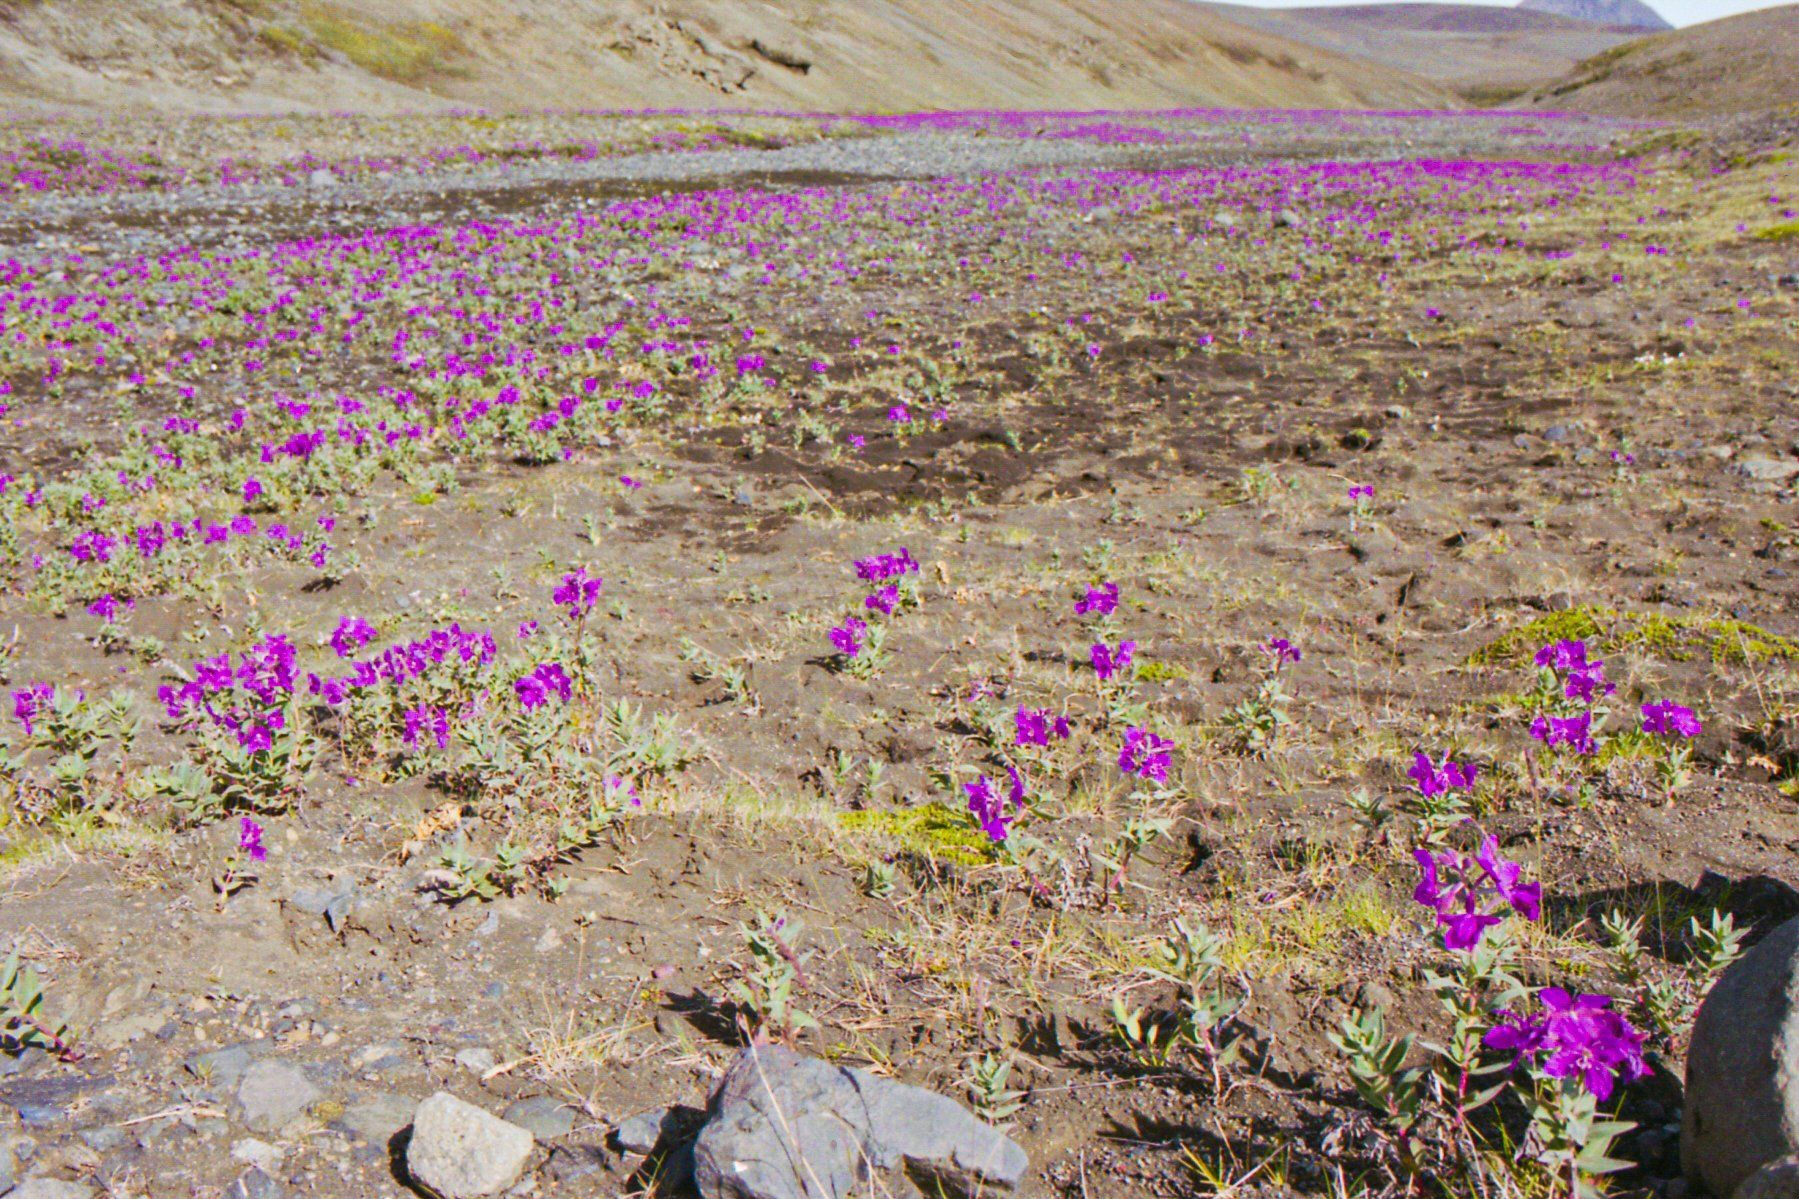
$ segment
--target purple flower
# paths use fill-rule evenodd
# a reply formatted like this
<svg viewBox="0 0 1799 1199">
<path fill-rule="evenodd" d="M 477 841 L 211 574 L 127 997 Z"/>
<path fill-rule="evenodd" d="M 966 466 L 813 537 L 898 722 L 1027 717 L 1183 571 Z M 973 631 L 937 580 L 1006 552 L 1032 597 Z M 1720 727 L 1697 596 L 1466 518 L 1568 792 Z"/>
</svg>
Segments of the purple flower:
<svg viewBox="0 0 1799 1199">
<path fill-rule="evenodd" d="M 1085 595 L 1076 601 L 1074 608 L 1076 615 L 1109 615 L 1116 610 L 1119 597 L 1119 587 L 1117 583 L 1108 581 L 1096 587 L 1089 587 Z"/>
<path fill-rule="evenodd" d="M 264 487 L 255 477 L 245 479 L 242 490 L 243 502 L 247 504 L 255 502 L 265 491 Z"/>
<path fill-rule="evenodd" d="M 828 636 L 836 649 L 847 658 L 856 658 L 862 650 L 862 639 L 867 629 L 867 623 L 854 616 L 848 616 L 842 625 L 831 629 Z"/>
<path fill-rule="evenodd" d="M 1540 1058 L 1542 1072 L 1552 1078 L 1575 1078 L 1597 1101 L 1608 1101 L 1620 1082 L 1629 1083 L 1649 1074 L 1643 1053 L 1644 1036 L 1613 1008 L 1609 997 L 1590 994 L 1573 995 L 1561 987 L 1546 987 L 1536 995 L 1545 1012 L 1532 1018 L 1512 1011 L 1500 1012 L 1500 1023 L 1486 1033 L 1482 1042 L 1494 1049 L 1515 1053 L 1520 1060 Z"/>
<path fill-rule="evenodd" d="M 1351 486 L 1347 491 L 1348 498 L 1352 503 L 1362 499 L 1372 500 L 1374 493 L 1374 487 L 1364 484 Z"/>
<path fill-rule="evenodd" d="M 1667 700 L 1642 705 L 1642 732 L 1653 735 L 1689 738 L 1699 735 L 1703 727 L 1693 710 Z"/>
<path fill-rule="evenodd" d="M 603 586 L 603 579 L 590 575 L 583 566 L 564 576 L 560 585 L 552 592 L 552 602 L 564 608 L 571 620 L 579 622 L 585 620 L 597 602 Z"/>
<path fill-rule="evenodd" d="M 54 701 L 55 686 L 48 683 L 40 683 L 12 691 L 13 712 L 28 737 L 34 735 L 35 729 L 34 722 L 41 710 Z"/>
<path fill-rule="evenodd" d="M 1414 780 L 1421 795 L 1430 798 L 1454 788 L 1466 788 L 1472 786 L 1479 768 L 1471 764 L 1465 766 L 1450 761 L 1446 753 L 1439 764 L 1433 764 L 1427 754 L 1416 750 L 1413 767 L 1406 774 Z"/>
<path fill-rule="evenodd" d="M 1010 818 L 1006 815 L 1003 804 L 985 775 L 963 786 L 968 798 L 968 809 L 982 829 L 994 843 L 1004 842 L 1007 838 Z"/>
<path fill-rule="evenodd" d="M 919 573 L 919 565 L 907 548 L 903 547 L 896 553 L 882 554 L 855 561 L 854 565 L 859 578 L 870 583 L 884 583 L 909 573 Z"/>
<path fill-rule="evenodd" d="M 1595 753 L 1597 745 L 1591 734 L 1592 712 L 1586 711 L 1577 716 L 1564 718 L 1545 715 L 1537 716 L 1530 727 L 1530 735 L 1550 748 L 1565 745 L 1578 754 L 1585 755 Z"/>
<path fill-rule="evenodd" d="M 416 748 L 421 735 L 426 732 L 430 733 L 438 749 L 446 749 L 449 741 L 449 728 L 448 715 L 443 709 L 424 706 L 420 706 L 404 712 L 405 726 L 402 741 L 409 748 Z"/>
<path fill-rule="evenodd" d="M 109 592 L 94 601 L 86 608 L 89 614 L 97 616 L 104 622 L 111 623 L 117 616 L 121 606 L 128 610 L 135 609 L 135 602 L 129 599 L 122 602 Z"/>
<path fill-rule="evenodd" d="M 260 862 L 266 859 L 267 851 L 262 841 L 264 828 L 250 817 L 240 817 L 239 851 L 247 854 L 252 861 Z"/>
<path fill-rule="evenodd" d="M 1093 669 L 1102 681 L 1111 679 L 1115 673 L 1129 668 L 1137 642 L 1128 640 L 1121 642 L 1116 652 L 1112 651 L 1104 642 L 1095 642 L 1090 649 L 1090 659 Z"/>
<path fill-rule="evenodd" d="M 547 704 L 553 694 L 566 703 L 572 695 L 572 684 L 559 663 L 543 663 L 531 672 L 515 681 L 514 690 L 521 704 L 529 711 Z"/>
<path fill-rule="evenodd" d="M 1052 733 L 1058 739 L 1065 739 L 1070 735 L 1071 727 L 1067 719 L 1048 709 L 1032 709 L 1020 705 L 1015 712 L 1015 744 L 1048 746 Z"/>
<path fill-rule="evenodd" d="M 1302 652 L 1287 639 L 1279 637 L 1272 637 L 1260 647 L 1266 653 L 1270 655 L 1277 670 L 1283 665 L 1298 662 L 1303 656 Z"/>
<path fill-rule="evenodd" d="M 1489 835 L 1472 858 L 1451 848 L 1433 852 L 1422 847 L 1413 851 L 1422 875 L 1413 895 L 1414 901 L 1433 910 L 1443 931 L 1445 947 L 1454 950 L 1470 950 L 1478 944 L 1486 929 L 1500 923 L 1506 906 L 1533 922 L 1541 917 L 1541 884 L 1520 884 L 1521 866 L 1499 859 L 1497 840 Z M 1489 906 L 1494 899 L 1501 905 L 1496 911 Z"/>
<path fill-rule="evenodd" d="M 1159 784 L 1165 785 L 1175 743 L 1133 725 L 1126 730 L 1125 741 L 1118 756 L 1118 767 L 1124 773 L 1150 779 Z"/>
<path fill-rule="evenodd" d="M 330 639 L 330 643 L 338 658 L 345 659 L 352 657 L 359 649 L 377 637 L 377 630 L 367 621 L 357 617 L 345 617 L 340 622 Z"/>
<path fill-rule="evenodd" d="M 884 615 L 891 615 L 899 603 L 899 592 L 897 584 L 889 584 L 864 598 L 864 608 L 873 611 L 878 611 Z"/>
</svg>

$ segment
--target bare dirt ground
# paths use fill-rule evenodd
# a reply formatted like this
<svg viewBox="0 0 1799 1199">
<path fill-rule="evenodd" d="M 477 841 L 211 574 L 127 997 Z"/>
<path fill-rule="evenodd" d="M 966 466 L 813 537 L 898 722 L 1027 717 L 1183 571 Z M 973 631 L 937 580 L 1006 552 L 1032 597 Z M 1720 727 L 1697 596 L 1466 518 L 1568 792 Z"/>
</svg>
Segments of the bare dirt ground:
<svg viewBox="0 0 1799 1199">
<path fill-rule="evenodd" d="M 213 193 L 176 191 L 156 225 L 80 215 L 74 191 L 46 196 L 66 248 L 8 266 L 0 474 L 0 680 L 28 698 L 0 716 L 0 941 L 42 972 L 40 1021 L 69 1031 L 0 1058 L 0 1135 L 27 1170 L 130 1196 L 218 1196 L 251 1166 L 290 1195 L 404 1195 L 391 1144 L 416 1100 L 446 1087 L 495 1111 L 540 1096 L 536 1194 L 609 1196 L 649 1184 L 638 1160 L 606 1147 L 613 1122 L 656 1103 L 696 1102 L 750 1029 L 785 1031 L 732 988 L 754 974 L 742 927 L 780 910 L 804 965 L 794 1002 L 815 1019 L 799 1046 L 970 1099 L 973 1062 L 1010 1059 L 1031 1196 L 1399 1193 L 1403 1173 L 1327 1039 L 1354 1010 L 1386 1007 L 1388 1026 L 1441 1035 L 1444 1020 L 1422 979 L 1447 952 L 1413 894 L 1415 849 L 1488 833 L 1545 888 L 1542 920 L 1512 922 L 1521 976 L 1631 998 L 1598 929 L 1609 910 L 1643 918 L 1647 978 L 1688 987 L 1689 916 L 1719 909 L 1753 931 L 1798 912 L 1799 764 L 1795 178 L 1778 144 L 1688 142 L 1670 153 L 1617 126 L 1552 154 L 1535 132 L 1419 121 L 1374 152 L 1327 128 L 1274 151 L 787 179 L 698 178 L 687 191 L 479 179 L 451 190 L 339 186 L 294 208 L 244 203 L 226 239 L 183 224 Z M 1149 1055 L 1120 1037 L 1113 1009 L 1172 1005 L 1154 948 L 1176 918 L 1214 929 L 1243 1053 L 1217 1072 L 1198 1054 Z M 246 655 L 275 634 L 297 651 L 276 746 L 246 752 L 216 719 L 157 700 L 214 654 Z M 1583 637 L 1619 689 L 1601 752 L 1555 755 L 1529 738 L 1538 647 Z M 1680 1022 L 1622 1097 L 1621 1191 L 1655 1193 L 1679 1174 Z M 336 704 L 307 685 L 449 628 L 493 636 L 492 662 L 439 653 Z M 1426 1172 L 1438 1194 L 1504 1173 L 1526 1194 L 1550 1185 L 1512 1150 L 1523 1112 L 1496 1105 L 1471 1162 Z M 1660 783 L 1666 749 L 1635 731 L 1637 704 L 1672 697 L 1704 719 L 1684 788 Z M 967 784 L 1025 777 L 1031 802 L 1002 846 L 963 821 Z M 1458 808 L 1427 804 L 1406 776 L 1417 750 L 1482 767 Z M 920 566 L 892 616 L 869 610 L 854 563 L 905 548 Z M 1126 728 L 1173 743 L 1165 781 L 1120 772 Z M 272 1061 L 304 1077 L 298 1107 L 245 1092 L 245 1073 Z M 1066 715 L 1070 735 L 1020 746 L 1019 706 Z M 566 669 L 571 694 L 527 707 L 522 684 L 548 662 Z M 578 619 L 551 594 L 579 569 L 605 584 Z M 1100 681 L 1089 646 L 1135 642 L 1131 667 Z M 847 659 L 829 636 L 854 614 L 878 631 Z M 1111 581 L 1118 611 L 1077 615 L 1075 600 Z M 126 739 L 97 707 L 115 696 L 140 727 Z M 369 641 L 331 648 L 347 617 L 369 622 Z M 264 861 L 240 846 L 246 816 L 263 828 Z M 1287 638 L 1304 656 L 1280 669 L 1269 639 Z"/>
</svg>

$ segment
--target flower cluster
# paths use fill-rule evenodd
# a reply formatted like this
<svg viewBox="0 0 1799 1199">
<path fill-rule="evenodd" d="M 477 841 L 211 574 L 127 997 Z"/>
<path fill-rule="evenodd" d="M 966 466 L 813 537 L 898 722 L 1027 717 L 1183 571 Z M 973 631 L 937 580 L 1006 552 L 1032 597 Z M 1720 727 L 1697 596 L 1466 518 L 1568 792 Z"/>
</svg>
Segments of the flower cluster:
<svg viewBox="0 0 1799 1199">
<path fill-rule="evenodd" d="M 1123 773 L 1149 779 L 1158 784 L 1166 784 L 1168 771 L 1172 762 L 1172 751 L 1176 744 L 1140 727 L 1131 726 L 1126 732 L 1124 744 L 1119 753 L 1118 766 Z"/>
<path fill-rule="evenodd" d="M 514 682 L 514 691 L 521 705 L 529 711 L 546 705 L 552 695 L 566 703 L 572 696 L 572 683 L 559 663 L 542 663 L 529 673 Z"/>
<path fill-rule="evenodd" d="M 357 617 L 345 617 L 339 622 L 330 639 L 330 644 L 337 657 L 341 659 L 351 658 L 364 646 L 377 637 L 378 633 L 374 626 L 364 619 Z"/>
<path fill-rule="evenodd" d="M 1115 612 L 1118 605 L 1119 595 L 1119 585 L 1115 582 L 1108 581 L 1096 586 L 1090 586 L 1086 592 L 1074 605 L 1074 610 L 1077 615 L 1092 615 L 1107 616 Z"/>
<path fill-rule="evenodd" d="M 354 692 L 389 685 L 397 687 L 425 676 L 435 667 L 450 661 L 483 667 L 491 663 L 497 655 L 497 645 L 491 632 L 478 633 L 462 629 L 459 623 L 433 631 L 422 638 L 389 648 L 370 661 L 355 663 L 349 675 L 333 677 L 308 676 L 309 693 L 318 697 L 329 707 L 339 707 Z"/>
<path fill-rule="evenodd" d="M 1007 795 L 1003 801 L 985 775 L 963 786 L 968 798 L 968 810 L 982 829 L 996 843 L 1006 842 L 1010 824 L 1025 808 L 1026 788 L 1022 775 L 1015 767 L 1007 766 L 1011 784 Z M 1011 806 L 1011 815 L 1006 810 L 1007 801 Z"/>
<path fill-rule="evenodd" d="M 1104 642 L 1096 642 L 1090 648 L 1089 655 L 1091 666 L 1101 681 L 1108 681 L 1115 675 L 1130 668 L 1137 643 L 1132 640 L 1124 640 L 1114 650 Z"/>
<path fill-rule="evenodd" d="M 286 726 L 285 708 L 297 684 L 296 651 L 285 635 L 270 635 L 243 652 L 234 665 L 229 652 L 195 663 L 193 680 L 178 686 L 164 685 L 157 693 L 170 719 L 180 721 L 203 717 L 214 725 L 234 733 L 243 749 L 254 754 L 272 748 L 274 736 Z"/>
<path fill-rule="evenodd" d="M 1641 705 L 1642 730 L 1645 734 L 1668 737 L 1689 738 L 1698 736 L 1702 730 L 1702 725 L 1693 710 L 1668 700 Z"/>
<path fill-rule="evenodd" d="M 564 609 L 570 620 L 579 623 L 585 620 L 597 603 L 603 586 L 603 579 L 590 575 L 584 567 L 564 575 L 560 585 L 552 592 L 552 602 Z"/>
<path fill-rule="evenodd" d="M 834 627 L 829 631 L 829 639 L 838 652 L 850 659 L 857 658 L 863 647 L 863 639 L 867 632 L 868 627 L 866 622 L 854 616 L 847 616 L 842 625 Z"/>
<path fill-rule="evenodd" d="M 35 722 L 40 712 L 53 702 L 56 692 L 55 685 L 47 683 L 39 683 L 11 691 L 14 716 L 20 724 L 26 736 L 33 736 L 35 732 Z"/>
<path fill-rule="evenodd" d="M 918 562 L 912 556 L 908 548 L 903 547 L 896 553 L 882 554 L 856 560 L 854 564 L 858 578 L 871 583 L 884 583 L 907 574 L 918 573 L 920 569 Z"/>
<path fill-rule="evenodd" d="M 1014 713 L 1015 733 L 1015 744 L 1022 746 L 1027 745 L 1048 746 L 1052 735 L 1058 740 L 1070 737 L 1071 727 L 1067 718 L 1046 708 L 1033 709 L 1020 705 Z"/>
<path fill-rule="evenodd" d="M 1606 681 L 1603 661 L 1590 657 L 1586 642 L 1579 640 L 1565 639 L 1539 649 L 1533 661 L 1543 670 L 1563 701 L 1578 707 L 1565 709 L 1561 714 L 1550 712 L 1538 713 L 1530 727 L 1530 736 L 1549 748 L 1564 747 L 1579 755 L 1589 755 L 1597 751 L 1598 744 L 1593 735 L 1596 717 L 1604 716 L 1594 708 L 1599 700 L 1616 692 L 1615 684 Z"/>
<path fill-rule="evenodd" d="M 1463 765 L 1452 762 L 1445 753 L 1440 762 L 1433 764 L 1428 755 L 1422 751 L 1416 751 L 1413 766 L 1407 773 L 1416 785 L 1420 794 L 1426 798 L 1433 798 L 1452 789 L 1464 789 L 1472 786 L 1479 768 L 1472 764 Z"/>
<path fill-rule="evenodd" d="M 1486 929 L 1500 923 L 1507 908 L 1535 922 L 1541 915 L 1541 884 L 1520 882 L 1521 866 L 1499 858 L 1497 838 L 1486 836 L 1472 857 L 1450 848 L 1434 852 L 1422 847 L 1413 852 L 1422 874 L 1413 896 L 1416 902 L 1433 910 L 1444 933 L 1445 947 L 1455 950 L 1470 950 L 1479 943 Z"/>
<path fill-rule="evenodd" d="M 1636 1081 L 1649 1073 L 1643 1057 L 1644 1036 L 1613 1008 L 1608 997 L 1590 994 L 1573 995 L 1559 987 L 1545 987 L 1536 996 L 1544 1011 L 1529 1016 L 1510 1010 L 1499 1013 L 1499 1022 L 1484 1034 L 1483 1043 L 1489 1048 L 1514 1054 L 1519 1061 L 1533 1060 L 1548 1077 L 1577 1080 L 1594 1098 L 1602 1102 L 1610 1098 L 1618 1084 Z"/>
</svg>

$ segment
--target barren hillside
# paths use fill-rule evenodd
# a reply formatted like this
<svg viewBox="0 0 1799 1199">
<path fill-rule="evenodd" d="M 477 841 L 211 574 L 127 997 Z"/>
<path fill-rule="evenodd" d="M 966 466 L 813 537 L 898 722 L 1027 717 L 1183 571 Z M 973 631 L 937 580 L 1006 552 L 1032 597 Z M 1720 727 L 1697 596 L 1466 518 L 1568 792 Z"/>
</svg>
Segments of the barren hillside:
<svg viewBox="0 0 1799 1199">
<path fill-rule="evenodd" d="M 1786 5 L 1635 40 L 1583 61 L 1562 81 L 1539 90 L 1529 101 L 1539 107 L 1633 117 L 1685 117 L 1762 111 L 1799 103 L 1799 6 Z"/>
<path fill-rule="evenodd" d="M 1208 8 L 1225 18 L 1333 53 L 1367 60 L 1385 68 L 1424 75 L 1476 101 L 1489 101 L 1565 75 L 1579 62 L 1640 35 L 1640 31 L 1570 19 L 1545 12 L 1469 4 L 1391 3 L 1265 10 L 1236 4 L 1208 4 Z"/>
<path fill-rule="evenodd" d="M 464 104 L 500 107 L 718 106 L 834 109 L 1008 106 L 1088 107 L 1201 104 L 1292 106 L 1411 106 L 1442 103 L 1446 93 L 1409 71 L 1379 69 L 1236 22 L 1182 0 L 980 0 L 946 6 L 929 0 L 872 0 L 852 6 L 814 1 L 683 0 L 673 4 L 595 0 L 374 0 L 354 6 L 318 0 L 0 0 L 0 84 L 14 101 L 241 110 L 304 108 L 397 110 Z"/>
</svg>

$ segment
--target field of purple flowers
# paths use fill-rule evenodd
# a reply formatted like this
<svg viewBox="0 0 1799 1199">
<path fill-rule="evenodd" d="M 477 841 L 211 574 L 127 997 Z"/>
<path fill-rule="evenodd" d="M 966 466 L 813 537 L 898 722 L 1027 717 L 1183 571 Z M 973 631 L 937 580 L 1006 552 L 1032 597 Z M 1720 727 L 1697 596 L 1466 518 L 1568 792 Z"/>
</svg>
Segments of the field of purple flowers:
<svg viewBox="0 0 1799 1199">
<path fill-rule="evenodd" d="M 650 1190 L 658 1164 L 606 1146 L 618 1119 L 702 1089 L 742 1043 L 776 1041 L 955 1095 L 1028 1151 L 1027 1195 L 1660 1195 L 1677 1175 L 1682 1059 L 1695 1008 L 1717 974 L 1772 922 L 1799 913 L 1799 623 L 1793 177 L 1778 154 L 1686 133 L 1550 116 L 1189 112 L 841 118 L 672 114 L 186 119 L 155 137 L 128 118 L 11 121 L 1 140 L 13 256 L 0 265 L 0 945 L 0 1171 L 46 1173 L 120 1196 L 221 1196 L 246 1169 L 293 1194 L 406 1195 L 387 1144 L 419 1098 L 444 1087 L 548 1116 L 531 1167 L 544 1195 Z M 1078 145 L 1100 159 L 951 173 L 914 165 L 784 183 L 719 174 L 673 188 L 518 175 L 520 167 L 930 140 Z M 29 250 L 33 226 L 61 230 L 63 249 Z M 230 238 L 205 227 L 239 193 Z"/>
</svg>

